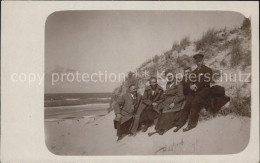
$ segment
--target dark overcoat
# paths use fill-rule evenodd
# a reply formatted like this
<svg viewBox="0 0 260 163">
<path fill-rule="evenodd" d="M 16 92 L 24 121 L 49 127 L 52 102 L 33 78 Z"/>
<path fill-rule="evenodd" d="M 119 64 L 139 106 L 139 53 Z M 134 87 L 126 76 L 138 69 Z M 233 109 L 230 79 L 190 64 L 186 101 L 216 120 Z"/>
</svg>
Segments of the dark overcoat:
<svg viewBox="0 0 260 163">
<path fill-rule="evenodd" d="M 184 101 L 185 97 L 183 93 L 183 85 L 181 84 L 175 85 L 177 84 L 173 84 L 173 85 L 169 87 L 169 88 L 165 90 L 163 95 L 162 98 L 163 99 L 162 103 L 158 106 L 158 110 L 164 112 L 170 112 L 179 111 L 181 108 L 183 103 L 182 102 Z M 172 102 L 173 103 L 175 104 L 173 108 L 169 108 L 169 106 Z"/>
<path fill-rule="evenodd" d="M 190 77 L 190 81 L 191 83 L 189 84 L 195 84 L 197 87 L 197 91 L 195 92 L 198 92 L 205 87 L 210 87 L 210 83 L 212 80 L 212 69 L 204 65 L 203 65 L 199 68 L 197 67 L 196 69 L 191 72 Z"/>
<path fill-rule="evenodd" d="M 190 89 L 191 82 L 189 80 L 189 76 L 185 77 L 184 77 L 180 83 L 181 85 L 182 83 L 183 89 L 183 95 L 185 96 L 191 93 L 193 93 L 195 92 Z"/>
<path fill-rule="evenodd" d="M 162 130 L 166 131 L 172 128 L 173 127 L 182 127 L 185 123 L 187 119 L 188 115 L 188 112 L 182 110 L 182 109 L 185 104 L 184 87 L 182 81 L 181 83 L 177 85 L 173 85 L 167 89 L 166 90 L 164 94 L 164 100 L 161 104 L 159 108 L 160 109 L 162 109 L 162 114 L 160 114 L 158 121 L 158 122 L 155 127 L 155 130 Z M 173 101 L 175 105 L 174 105 L 173 109 L 169 108 L 169 106 Z"/>
<path fill-rule="evenodd" d="M 163 97 L 163 92 L 164 92 L 162 87 L 158 85 L 156 87 L 153 94 L 153 90 L 151 86 L 147 86 L 145 89 L 142 99 L 142 103 L 145 105 L 142 107 L 140 107 L 141 109 L 140 121 L 141 123 L 149 120 L 153 120 L 157 118 L 159 115 L 158 109 L 153 107 L 152 104 L 152 103 L 156 102 L 158 105 L 157 104 L 157 108 L 159 105 L 163 100 L 162 95 Z"/>
<path fill-rule="evenodd" d="M 162 87 L 158 85 L 157 84 L 155 91 L 154 89 L 154 94 L 153 92 L 152 94 L 153 90 L 151 86 L 147 86 L 144 91 L 143 97 L 142 98 L 142 102 L 147 106 L 151 106 L 153 102 L 160 103 L 163 101 L 162 96 L 163 96 L 163 92 L 164 92 Z"/>
<path fill-rule="evenodd" d="M 209 112 L 214 114 L 218 112 L 226 103 L 230 101 L 230 97 L 226 96 L 225 93 L 225 88 L 221 86 L 217 85 L 215 85 L 210 88 L 210 94 L 208 98 L 207 98 L 205 103 L 204 104 L 205 109 L 209 111 Z"/>
</svg>

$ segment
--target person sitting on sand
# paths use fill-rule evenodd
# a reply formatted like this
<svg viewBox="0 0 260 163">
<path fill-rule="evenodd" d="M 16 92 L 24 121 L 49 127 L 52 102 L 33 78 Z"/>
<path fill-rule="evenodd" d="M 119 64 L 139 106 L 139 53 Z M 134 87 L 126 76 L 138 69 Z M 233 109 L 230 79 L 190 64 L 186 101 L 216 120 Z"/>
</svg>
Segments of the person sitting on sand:
<svg viewBox="0 0 260 163">
<path fill-rule="evenodd" d="M 181 103 L 184 99 L 185 98 L 183 94 L 183 87 L 182 85 L 178 85 L 176 79 L 174 75 L 171 71 L 166 71 L 165 74 L 167 78 L 166 89 L 162 97 L 162 101 L 160 105 L 158 106 L 158 110 L 159 112 L 171 110 L 174 108 L 175 108 L 175 110 L 181 107 L 178 106 L 181 106 L 182 103 Z"/>
<path fill-rule="evenodd" d="M 190 112 L 188 126 L 182 130 L 185 132 L 191 130 L 191 129 L 196 127 L 199 118 L 199 114 L 206 100 L 210 95 L 210 84 L 212 80 L 212 73 L 213 75 L 212 69 L 204 65 L 203 61 L 204 55 L 199 53 L 200 54 L 195 54 L 193 57 L 195 62 L 197 66 L 197 68 L 191 72 L 193 76 L 190 76 L 190 83 L 189 85 L 192 92 L 188 97 L 188 101 L 185 105 L 184 107 L 186 108 L 190 108 Z"/>
<path fill-rule="evenodd" d="M 142 112 L 140 117 L 140 121 L 141 127 L 143 132 L 146 132 L 149 126 L 153 124 L 155 120 L 159 117 L 159 113 L 157 109 L 159 103 L 160 104 L 162 102 L 163 88 L 157 84 L 157 78 L 155 77 L 151 77 L 149 80 L 150 85 L 146 87 L 142 98 L 142 102 L 145 106 L 145 107 Z"/>
<path fill-rule="evenodd" d="M 134 117 L 141 102 L 142 96 L 138 93 L 137 92 L 137 86 L 133 84 L 131 84 L 128 89 L 128 92 L 123 95 L 120 97 L 118 99 L 114 107 L 114 111 L 116 115 L 115 121 L 115 127 L 117 130 L 118 141 L 128 134 L 133 135 L 133 133 L 131 133 L 131 129 L 134 121 Z"/>
<path fill-rule="evenodd" d="M 184 100 L 185 100 L 183 83 L 178 84 L 175 77 L 174 76 L 170 71 L 166 72 L 167 80 L 166 89 L 163 96 L 163 102 L 159 105 L 158 109 L 162 112 L 158 119 L 158 123 L 156 124 L 155 129 L 157 131 L 147 134 L 150 136 L 158 132 L 161 136 L 163 134 L 170 129 L 174 127 L 178 127 L 174 130 L 176 132 L 186 123 L 188 115 L 185 111 L 181 110 L 184 105 Z"/>
</svg>

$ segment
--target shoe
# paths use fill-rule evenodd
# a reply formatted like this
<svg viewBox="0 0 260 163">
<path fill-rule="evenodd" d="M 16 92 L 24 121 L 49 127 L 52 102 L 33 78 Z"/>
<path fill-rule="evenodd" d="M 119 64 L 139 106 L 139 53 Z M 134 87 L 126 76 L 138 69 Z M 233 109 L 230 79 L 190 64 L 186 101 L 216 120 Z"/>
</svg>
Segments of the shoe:
<svg viewBox="0 0 260 163">
<path fill-rule="evenodd" d="M 158 133 L 159 135 L 163 135 L 165 131 L 164 130 L 160 130 Z"/>
<path fill-rule="evenodd" d="M 118 136 L 117 142 L 118 142 L 123 139 L 123 136 Z"/>
<path fill-rule="evenodd" d="M 148 128 L 149 127 L 145 125 L 143 126 L 142 127 L 142 132 L 146 132 Z"/>
<path fill-rule="evenodd" d="M 177 128 L 173 130 L 175 132 L 179 132 L 177 131 L 181 128 Z"/>
<path fill-rule="evenodd" d="M 183 133 L 184 132 L 188 131 L 194 128 L 196 126 L 192 126 L 188 125 L 187 127 L 183 129 Z"/>
<path fill-rule="evenodd" d="M 129 136 L 135 136 L 137 134 L 135 133 L 129 133 Z"/>
</svg>

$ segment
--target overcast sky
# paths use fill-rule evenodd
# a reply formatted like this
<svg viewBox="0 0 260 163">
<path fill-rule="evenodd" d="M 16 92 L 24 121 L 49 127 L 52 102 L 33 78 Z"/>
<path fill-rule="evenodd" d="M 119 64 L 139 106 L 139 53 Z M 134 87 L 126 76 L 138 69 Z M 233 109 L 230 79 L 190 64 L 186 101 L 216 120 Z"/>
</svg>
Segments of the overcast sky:
<svg viewBox="0 0 260 163">
<path fill-rule="evenodd" d="M 121 73 L 125 73 L 131 70 L 135 70 L 141 64 L 146 60 L 154 56 L 170 49 L 174 41 L 180 41 L 183 37 L 188 36 L 193 40 L 200 38 L 204 32 L 211 28 L 219 29 L 225 27 L 232 28 L 241 24 L 244 18 L 241 14 L 233 12 L 220 12 L 204 11 L 206 12 L 190 11 L 64 11 L 54 13 L 49 16 L 46 22 L 45 37 L 45 72 L 49 73 L 59 66 L 68 69 L 72 69 L 91 74 L 96 72 Z M 82 92 L 110 92 L 120 83 L 90 83 L 83 88 L 76 83 L 62 86 L 53 86 L 49 83 L 46 83 L 45 88 L 46 93 L 65 92 L 69 93 Z"/>
</svg>

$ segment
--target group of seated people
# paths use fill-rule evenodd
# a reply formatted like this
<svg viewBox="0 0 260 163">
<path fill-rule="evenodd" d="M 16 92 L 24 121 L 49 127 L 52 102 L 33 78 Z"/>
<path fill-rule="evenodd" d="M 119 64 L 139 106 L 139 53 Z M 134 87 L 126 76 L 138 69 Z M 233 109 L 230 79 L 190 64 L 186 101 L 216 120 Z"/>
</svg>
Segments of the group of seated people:
<svg viewBox="0 0 260 163">
<path fill-rule="evenodd" d="M 174 132 L 176 132 L 188 122 L 187 127 L 183 129 L 184 132 L 188 131 L 197 126 L 199 117 L 199 113 L 201 110 L 205 101 L 210 95 L 210 83 L 212 79 L 212 70 L 203 64 L 203 54 L 195 54 L 193 57 L 197 66 L 192 72 L 190 67 L 184 68 L 184 75 L 182 80 L 179 83 L 171 71 L 166 72 L 165 74 L 167 78 L 166 90 L 157 84 L 157 78 L 152 76 L 149 80 L 149 85 L 145 89 L 143 95 L 137 93 L 137 86 L 134 84 L 130 84 L 128 88 L 128 92 L 118 98 L 115 104 L 114 109 L 116 116 L 114 120 L 114 125 L 117 130 L 118 142 L 126 135 L 135 135 L 139 130 L 146 132 L 150 126 L 155 125 L 155 131 L 147 134 L 150 136 L 156 133 L 162 135 L 175 126 Z M 221 106 L 228 101 L 221 102 Z"/>
</svg>

